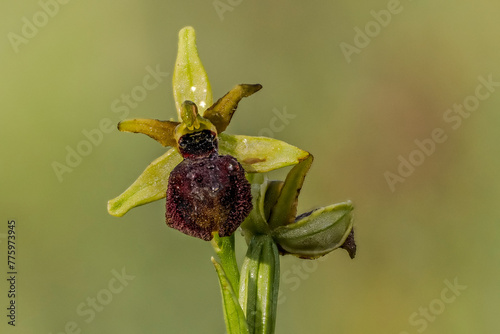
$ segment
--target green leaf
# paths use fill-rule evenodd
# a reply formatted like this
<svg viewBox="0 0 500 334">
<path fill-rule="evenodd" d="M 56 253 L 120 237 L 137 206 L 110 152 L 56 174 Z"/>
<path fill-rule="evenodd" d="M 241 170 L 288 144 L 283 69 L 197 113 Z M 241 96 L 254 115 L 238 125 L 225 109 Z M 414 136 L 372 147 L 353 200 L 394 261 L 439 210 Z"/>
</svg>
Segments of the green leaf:
<svg viewBox="0 0 500 334">
<path fill-rule="evenodd" d="M 218 275 L 222 296 L 224 317 L 228 334 L 248 334 L 249 332 L 243 311 L 239 304 L 235 293 L 221 265 L 212 257 L 211 259 L 214 265 Z"/>
<path fill-rule="evenodd" d="M 108 201 L 108 211 L 111 215 L 119 217 L 123 215 L 134 207 L 148 203 L 165 197 L 168 184 L 168 178 L 171 172 L 183 159 L 176 149 L 171 148 L 164 154 L 152 162 L 144 171 L 133 184 L 120 195 L 112 200 Z"/>
<path fill-rule="evenodd" d="M 239 300 L 245 314 L 250 334 L 273 334 L 275 328 L 277 309 L 277 303 L 279 288 L 279 254 L 276 245 L 270 236 L 266 235 L 259 235 L 252 238 L 245 258 L 242 266 L 239 296 Z"/>
<path fill-rule="evenodd" d="M 284 184 L 277 201 L 270 214 L 269 222 L 269 226 L 273 229 L 279 226 L 290 224 L 295 220 L 297 208 L 298 197 L 306 175 L 313 161 L 313 156 L 309 155 L 306 159 L 293 167 L 286 177 Z"/>
<path fill-rule="evenodd" d="M 291 145 L 283 141 L 265 137 L 258 137 L 238 135 L 232 135 L 221 133 L 219 136 L 219 151 L 221 155 L 229 154 L 237 159 L 242 165 L 246 172 L 251 173 L 262 173 L 288 166 L 296 164 L 310 156 L 308 152 Z"/>
<path fill-rule="evenodd" d="M 217 129 L 218 134 L 219 133 L 223 132 L 229 124 L 233 115 L 237 108 L 239 102 L 243 97 L 247 97 L 258 91 L 263 87 L 259 84 L 241 84 L 236 86 L 213 105 L 208 108 L 203 115 L 203 117 L 211 121 Z"/>
<path fill-rule="evenodd" d="M 235 255 L 235 233 L 227 237 L 220 237 L 217 233 L 213 233 L 214 236 L 211 242 L 217 255 L 218 255 L 222 266 L 236 294 L 237 294 L 239 285 L 239 279 L 240 275 Z"/>
<path fill-rule="evenodd" d="M 310 213 L 297 217 L 299 219 L 295 223 L 279 227 L 273 230 L 273 238 L 285 253 L 294 255 L 303 258 L 313 259 L 324 255 L 343 245 L 350 233 L 353 225 L 352 216 L 353 207 L 350 201 L 332 205 L 318 209 Z"/>
<path fill-rule="evenodd" d="M 181 106 L 184 101 L 188 100 L 193 102 L 198 106 L 201 116 L 207 108 L 213 104 L 213 98 L 209 80 L 198 54 L 196 42 L 195 30 L 189 26 L 180 30 L 179 35 L 178 52 L 173 77 L 173 83 L 174 97 L 179 117 L 179 122 L 181 119 Z"/>
<path fill-rule="evenodd" d="M 174 136 L 175 128 L 181 123 L 170 121 L 162 121 L 155 119 L 130 119 L 119 122 L 118 127 L 119 131 L 131 132 L 136 133 L 141 133 L 145 134 L 154 139 L 164 146 L 176 147 L 177 143 Z"/>
</svg>

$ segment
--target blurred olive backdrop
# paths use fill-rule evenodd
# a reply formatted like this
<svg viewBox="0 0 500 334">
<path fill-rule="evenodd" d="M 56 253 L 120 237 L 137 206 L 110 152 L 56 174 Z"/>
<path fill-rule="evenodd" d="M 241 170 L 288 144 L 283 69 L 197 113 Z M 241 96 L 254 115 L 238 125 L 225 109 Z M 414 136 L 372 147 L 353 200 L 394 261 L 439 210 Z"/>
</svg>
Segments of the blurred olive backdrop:
<svg viewBox="0 0 500 334">
<path fill-rule="evenodd" d="M 498 333 L 500 236 L 499 173 L 500 108 L 499 4 L 492 1 L 384 1 L 287 1 L 261 2 L 229 0 L 209 1 L 7 1 L 1 3 L 1 192 L 0 197 L 1 333 L 225 333 L 218 283 L 210 258 L 213 253 L 210 244 L 184 235 L 165 226 L 164 200 L 134 209 L 122 218 L 111 217 L 106 210 L 106 201 L 121 193 L 164 148 L 146 136 L 100 130 L 100 123 L 134 117 L 168 119 L 175 116 L 171 77 L 176 55 L 178 29 L 191 24 L 196 30 L 200 55 L 211 80 L 215 99 L 239 83 L 261 83 L 264 89 L 242 102 L 227 132 L 251 135 L 271 135 L 312 152 L 316 158 L 300 197 L 300 211 L 349 199 L 354 200 L 358 256 L 352 261 L 342 249 L 316 262 L 282 257 L 282 278 L 277 333 L 397 333 Z M 17 221 L 17 327 L 7 326 L 6 236 L 8 218 Z M 397 173 L 402 157 L 420 165 L 390 186 L 384 173 Z M 140 90 L 148 70 L 161 72 L 156 89 Z M 447 140 L 432 147 L 428 139 L 436 128 Z M 455 114 L 447 110 L 463 103 L 472 111 Z M 87 155 L 80 158 L 72 157 L 67 165 L 68 150 L 81 150 Z M 418 152 L 416 140 L 427 144 L 428 156 Z M 119 99 L 134 92 L 129 108 Z M 123 284 L 113 278 L 124 271 L 127 276 Z M 68 166 L 58 178 L 54 166 Z M 245 249 L 238 237 L 240 257 Z M 481 81 L 494 81 L 487 88 Z M 286 171 L 272 174 L 281 178 Z"/>
</svg>

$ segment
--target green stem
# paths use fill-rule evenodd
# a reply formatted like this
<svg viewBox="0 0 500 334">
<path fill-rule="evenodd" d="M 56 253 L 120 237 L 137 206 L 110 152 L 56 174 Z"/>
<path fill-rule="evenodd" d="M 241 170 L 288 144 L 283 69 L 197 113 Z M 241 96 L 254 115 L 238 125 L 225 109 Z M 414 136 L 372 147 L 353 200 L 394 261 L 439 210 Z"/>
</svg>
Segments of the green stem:
<svg viewBox="0 0 500 334">
<path fill-rule="evenodd" d="M 235 239 L 234 234 L 228 237 L 220 237 L 216 232 L 212 241 L 212 245 L 221 262 L 221 264 L 228 279 L 231 284 L 233 289 L 238 297 L 239 283 L 239 278 L 240 276 L 235 254 Z"/>
<path fill-rule="evenodd" d="M 279 270 L 279 256 L 276 244 L 269 235 L 259 235 L 253 237 L 248 249 L 245 259 L 242 266 L 241 282 L 239 294 L 239 301 L 247 320 L 248 328 L 250 334 L 273 334 L 275 330 L 280 271 Z"/>
</svg>

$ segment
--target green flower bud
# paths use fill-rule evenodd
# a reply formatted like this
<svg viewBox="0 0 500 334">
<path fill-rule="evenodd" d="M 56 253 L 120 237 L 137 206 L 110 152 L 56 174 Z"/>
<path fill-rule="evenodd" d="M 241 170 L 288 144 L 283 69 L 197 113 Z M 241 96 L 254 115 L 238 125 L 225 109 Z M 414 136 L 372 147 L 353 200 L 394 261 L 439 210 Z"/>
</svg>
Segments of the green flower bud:
<svg viewBox="0 0 500 334">
<path fill-rule="evenodd" d="M 291 254 L 301 258 L 314 259 L 322 256 L 342 246 L 351 234 L 348 246 L 347 244 L 349 254 L 353 257 L 355 253 L 355 249 L 354 236 L 351 232 L 353 227 L 352 212 L 353 208 L 351 202 L 348 202 L 336 204 L 321 208 L 297 217 L 295 223 L 279 227 L 273 230 L 272 234 L 274 239 L 279 246 L 282 254 Z"/>
</svg>

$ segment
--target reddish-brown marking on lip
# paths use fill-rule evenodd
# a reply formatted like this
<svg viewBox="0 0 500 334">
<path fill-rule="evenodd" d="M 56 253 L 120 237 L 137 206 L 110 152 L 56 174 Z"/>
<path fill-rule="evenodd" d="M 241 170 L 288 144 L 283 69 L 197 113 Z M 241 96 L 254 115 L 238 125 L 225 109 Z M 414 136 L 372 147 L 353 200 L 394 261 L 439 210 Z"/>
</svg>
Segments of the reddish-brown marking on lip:
<svg viewBox="0 0 500 334">
<path fill-rule="evenodd" d="M 256 158 L 248 158 L 242 161 L 246 164 L 253 164 L 266 161 L 266 159 Z"/>
</svg>

